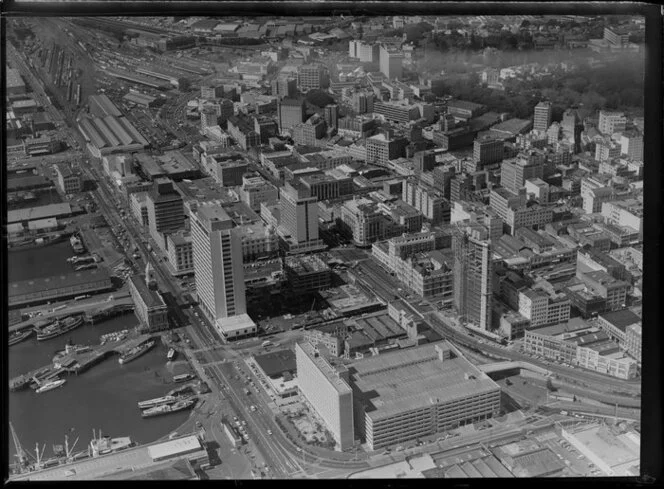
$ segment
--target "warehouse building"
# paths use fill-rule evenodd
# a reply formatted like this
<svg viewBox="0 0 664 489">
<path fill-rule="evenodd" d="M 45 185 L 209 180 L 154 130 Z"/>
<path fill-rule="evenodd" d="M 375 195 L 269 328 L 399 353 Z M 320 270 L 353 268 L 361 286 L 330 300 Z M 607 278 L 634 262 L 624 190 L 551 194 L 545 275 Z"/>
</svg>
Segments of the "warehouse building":
<svg viewBox="0 0 664 489">
<path fill-rule="evenodd" d="M 125 117 L 109 115 L 104 117 L 82 117 L 78 122 L 78 128 L 88 143 L 87 146 L 93 156 L 100 158 L 104 155 L 114 153 L 126 153 L 139 150 L 148 146 L 148 142 L 132 123 L 128 121 Z"/>
<path fill-rule="evenodd" d="M 96 293 L 112 289 L 113 287 L 109 273 L 105 268 L 98 268 L 64 275 L 13 282 L 8 286 L 8 307 L 15 307 L 35 305 L 58 299 L 63 299 L 89 293 Z"/>
</svg>

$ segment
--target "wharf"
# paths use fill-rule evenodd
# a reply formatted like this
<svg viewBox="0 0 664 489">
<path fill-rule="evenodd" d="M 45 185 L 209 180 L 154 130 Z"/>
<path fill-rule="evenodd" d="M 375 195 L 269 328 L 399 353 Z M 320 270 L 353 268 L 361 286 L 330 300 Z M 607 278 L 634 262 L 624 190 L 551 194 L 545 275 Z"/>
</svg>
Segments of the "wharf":
<svg viewBox="0 0 664 489">
<path fill-rule="evenodd" d="M 86 321 L 94 323 L 108 318 L 115 314 L 120 314 L 133 310 L 133 301 L 127 291 L 120 291 L 110 295 L 113 299 L 100 299 L 99 297 L 85 301 L 76 302 L 74 301 L 67 302 L 67 307 L 56 311 L 51 310 L 37 317 L 34 317 L 27 320 L 15 323 L 8 328 L 10 333 L 34 327 L 35 322 L 47 319 L 58 319 L 84 312 Z M 44 305 L 39 308 L 30 309 L 35 311 L 44 310 Z M 48 307 L 54 307 L 59 304 L 52 304 Z"/>
<path fill-rule="evenodd" d="M 147 333 L 145 335 L 134 336 L 117 342 L 111 342 L 86 348 L 82 351 L 73 351 L 67 354 L 60 355 L 53 359 L 52 365 L 40 368 L 11 379 L 9 383 L 10 391 L 20 390 L 29 386 L 34 376 L 40 380 L 46 380 L 57 377 L 64 374 L 76 374 L 81 373 L 113 354 L 122 354 L 153 337 Z"/>
<path fill-rule="evenodd" d="M 123 479 L 139 470 L 154 469 L 171 465 L 178 459 L 193 459 L 204 457 L 207 453 L 203 447 L 199 452 L 181 454 L 164 461 L 153 460 L 149 448 L 163 443 L 163 441 L 157 441 L 145 445 L 141 445 L 105 455 L 81 460 L 52 467 L 11 476 L 9 481 L 61 481 L 84 480 L 88 481 L 105 477 L 116 479 Z M 185 438 L 192 436 L 188 434 L 173 440 Z"/>
</svg>

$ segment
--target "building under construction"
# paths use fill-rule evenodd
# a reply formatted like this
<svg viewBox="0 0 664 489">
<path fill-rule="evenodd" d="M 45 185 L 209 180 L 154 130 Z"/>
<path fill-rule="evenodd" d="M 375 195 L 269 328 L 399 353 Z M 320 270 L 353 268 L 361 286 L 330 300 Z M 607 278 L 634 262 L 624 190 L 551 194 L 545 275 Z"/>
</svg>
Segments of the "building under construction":
<svg viewBox="0 0 664 489">
<path fill-rule="evenodd" d="M 487 228 L 479 224 L 462 222 L 455 227 L 453 236 L 454 258 L 454 305 L 461 322 L 470 323 L 477 327 L 486 330 L 491 329 L 492 293 L 492 278 L 493 266 L 491 244 Z"/>
</svg>

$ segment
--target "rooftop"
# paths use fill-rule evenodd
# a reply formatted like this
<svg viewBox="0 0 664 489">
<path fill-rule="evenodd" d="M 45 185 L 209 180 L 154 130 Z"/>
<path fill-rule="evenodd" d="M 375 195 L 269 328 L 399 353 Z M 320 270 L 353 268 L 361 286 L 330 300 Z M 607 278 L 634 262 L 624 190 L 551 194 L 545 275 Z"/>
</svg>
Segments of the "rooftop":
<svg viewBox="0 0 664 489">
<path fill-rule="evenodd" d="M 147 308 L 165 307 L 165 304 L 160 294 L 155 290 L 150 289 L 146 283 L 144 275 L 132 275 L 130 278 L 133 286 L 137 291 Z"/>
<path fill-rule="evenodd" d="M 376 420 L 419 408 L 423 408 L 437 402 L 448 402 L 481 393 L 499 390 L 498 385 L 464 358 L 454 355 L 450 358 L 440 362 L 436 348 L 449 349 L 450 345 L 444 341 L 363 359 L 352 364 L 351 371 L 356 387 L 367 395 L 373 396 L 367 407 L 367 415 Z"/>
<path fill-rule="evenodd" d="M 201 444 L 197 437 L 192 435 L 187 437 L 169 441 L 148 447 L 148 453 L 153 460 L 174 456 L 188 452 L 202 449 Z"/>
<path fill-rule="evenodd" d="M 17 222 L 34 220 L 67 215 L 71 215 L 72 211 L 71 205 L 68 203 L 61 203 L 15 210 L 9 210 L 7 213 L 7 224 Z"/>
<path fill-rule="evenodd" d="M 42 291 L 52 290 L 60 288 L 79 286 L 102 281 L 107 281 L 109 287 L 111 285 L 109 272 L 104 268 L 96 268 L 98 269 L 85 270 L 65 275 L 52 276 L 27 280 L 13 282 L 9 284 L 8 291 L 9 298 L 26 294 L 36 294 Z"/>
<path fill-rule="evenodd" d="M 618 328 L 624 332 L 628 326 L 635 324 L 641 324 L 641 318 L 629 309 L 619 310 L 620 311 L 606 312 L 598 315 L 605 321 Z"/>
<path fill-rule="evenodd" d="M 299 348 L 316 366 L 334 388 L 340 394 L 350 393 L 351 389 L 347 382 L 340 377 L 340 371 L 331 365 L 328 360 L 321 355 L 318 349 L 308 342 L 296 343 L 296 348 Z"/>
</svg>

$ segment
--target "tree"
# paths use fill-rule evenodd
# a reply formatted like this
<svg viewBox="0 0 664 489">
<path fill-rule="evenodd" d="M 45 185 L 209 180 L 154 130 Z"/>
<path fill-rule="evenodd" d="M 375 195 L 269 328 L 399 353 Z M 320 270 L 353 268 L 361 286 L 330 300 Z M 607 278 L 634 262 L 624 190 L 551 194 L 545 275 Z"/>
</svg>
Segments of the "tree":
<svg viewBox="0 0 664 489">
<path fill-rule="evenodd" d="M 546 384 L 547 389 L 551 392 L 553 392 L 557 391 L 557 389 L 553 384 L 551 378 L 548 378 Z"/>
</svg>

